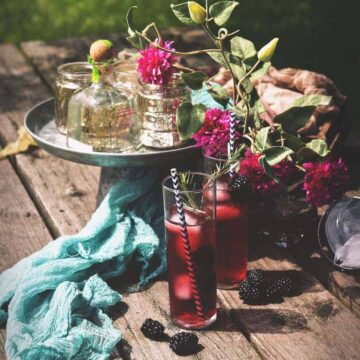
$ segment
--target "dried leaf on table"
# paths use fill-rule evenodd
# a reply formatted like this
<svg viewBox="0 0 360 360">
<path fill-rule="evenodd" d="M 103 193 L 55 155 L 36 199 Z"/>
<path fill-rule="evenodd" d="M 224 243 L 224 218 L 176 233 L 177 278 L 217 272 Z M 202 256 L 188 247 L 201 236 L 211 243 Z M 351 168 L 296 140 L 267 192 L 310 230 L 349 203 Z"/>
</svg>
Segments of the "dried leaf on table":
<svg viewBox="0 0 360 360">
<path fill-rule="evenodd" d="M 4 160 L 7 156 L 14 155 L 24 152 L 28 150 L 30 146 L 36 146 L 36 142 L 34 140 L 28 133 L 24 127 L 20 127 L 18 131 L 18 137 L 16 141 L 7 145 L 4 149 L 0 150 L 0 160 Z"/>
</svg>

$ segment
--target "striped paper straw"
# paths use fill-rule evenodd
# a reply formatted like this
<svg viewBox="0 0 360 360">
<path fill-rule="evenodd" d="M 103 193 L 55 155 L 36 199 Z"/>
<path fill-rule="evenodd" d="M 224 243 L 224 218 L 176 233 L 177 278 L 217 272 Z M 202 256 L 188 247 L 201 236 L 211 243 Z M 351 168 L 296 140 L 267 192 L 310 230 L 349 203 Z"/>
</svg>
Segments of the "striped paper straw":
<svg viewBox="0 0 360 360">
<path fill-rule="evenodd" d="M 189 238 L 186 224 L 184 208 L 183 201 L 180 194 L 180 190 L 178 176 L 176 168 L 171 168 L 171 174 L 175 196 L 175 199 L 180 222 L 183 244 L 185 252 L 187 269 L 190 277 L 193 295 L 197 313 L 200 318 L 204 320 L 204 313 L 199 293 L 193 261 Z"/>
<path fill-rule="evenodd" d="M 236 118 L 234 114 L 232 113 L 231 112 L 230 125 L 230 130 L 229 149 L 229 156 L 230 156 L 234 153 L 235 143 L 235 132 Z M 235 173 L 235 168 L 232 166 L 230 166 L 230 170 L 229 172 L 231 177 L 233 177 Z"/>
</svg>

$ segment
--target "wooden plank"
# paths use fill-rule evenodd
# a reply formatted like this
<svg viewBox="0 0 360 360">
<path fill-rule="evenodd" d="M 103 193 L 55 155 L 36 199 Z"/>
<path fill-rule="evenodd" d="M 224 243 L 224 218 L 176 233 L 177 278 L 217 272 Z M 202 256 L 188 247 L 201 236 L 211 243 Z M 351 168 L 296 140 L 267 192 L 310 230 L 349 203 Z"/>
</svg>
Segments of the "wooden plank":
<svg viewBox="0 0 360 360">
<path fill-rule="evenodd" d="M 342 271 L 334 266 L 321 255 L 317 239 L 317 235 L 314 230 L 313 237 L 305 239 L 290 250 L 292 254 L 300 265 L 309 271 L 314 276 L 349 308 L 351 309 L 353 313 L 360 317 L 360 271 Z M 360 191 L 357 190 L 347 192 L 347 196 L 360 196 Z"/>
<path fill-rule="evenodd" d="M 119 349 L 120 354 L 126 359 L 156 359 L 161 360 L 176 359 L 180 358 L 169 349 L 168 341 L 157 342 L 151 341 L 144 337 L 140 330 L 141 325 L 145 318 L 150 317 L 156 319 L 164 324 L 167 335 L 171 336 L 182 330 L 173 325 L 169 317 L 168 312 L 169 307 L 167 282 L 163 281 L 159 281 L 154 284 L 145 292 L 138 294 L 132 294 L 125 296 L 124 302 L 128 307 L 124 317 L 120 317 L 115 323 L 120 329 L 124 329 L 124 337 L 127 341 Z M 215 325 L 208 330 L 195 332 L 199 338 L 199 342 L 203 348 L 192 358 L 201 359 L 232 359 L 236 360 L 247 359 L 259 359 L 258 355 L 245 338 L 237 329 L 227 313 L 221 309 L 218 309 L 218 319 Z M 123 304 L 120 308 L 124 309 L 127 306 Z"/>
<path fill-rule="evenodd" d="M 0 273 L 6 269 L 9 268 L 24 257 L 38 250 L 51 240 L 51 236 L 42 219 L 8 160 L 0 161 L 0 260 Z M 6 359 L 4 348 L 5 340 L 5 331 L 1 329 L 0 336 L 0 359 Z"/>
<path fill-rule="evenodd" d="M 65 233 L 70 233 L 81 228 L 86 222 L 89 214 L 95 209 L 96 202 L 95 198 L 99 175 L 99 168 L 74 164 L 52 156 L 41 150 L 38 150 L 29 154 L 16 156 L 16 169 L 23 179 L 30 193 L 48 222 L 52 232 L 55 236 L 59 235 L 57 228 L 62 227 Z M 16 138 L 16 130 L 23 122 L 24 113 L 38 102 L 47 98 L 52 95 L 24 59 L 14 45 L 1 45 L 0 50 L 0 76 L 2 80 L 0 84 L 0 92 L 2 100 L 0 107 L 0 119 L 1 123 L 0 136 L 4 143 L 12 141 Z M 89 209 L 85 213 L 82 208 Z"/>
<path fill-rule="evenodd" d="M 302 294 L 296 297 L 286 298 L 283 303 L 277 304 L 251 306 L 242 303 L 236 291 L 220 291 L 219 298 L 225 309 L 229 310 L 238 325 L 265 359 L 295 359 L 299 360 L 342 359 L 354 359 L 359 358 L 360 350 L 360 343 L 354 339 L 360 338 L 360 321 L 337 299 L 326 290 L 310 275 L 299 268 L 287 254 L 264 243 L 256 245 L 256 250 L 253 255 L 255 260 L 250 262 L 250 268 L 260 268 L 267 271 L 271 274 L 290 271 L 297 271 L 300 276 L 301 281 Z"/>
</svg>

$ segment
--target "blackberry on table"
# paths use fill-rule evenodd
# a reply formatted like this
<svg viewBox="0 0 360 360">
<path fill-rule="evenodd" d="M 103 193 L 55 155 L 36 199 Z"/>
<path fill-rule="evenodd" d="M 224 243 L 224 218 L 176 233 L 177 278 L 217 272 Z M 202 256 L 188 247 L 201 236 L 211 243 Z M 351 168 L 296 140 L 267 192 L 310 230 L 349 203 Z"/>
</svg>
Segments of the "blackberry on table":
<svg viewBox="0 0 360 360">
<path fill-rule="evenodd" d="M 264 290 L 264 297 L 266 301 L 270 303 L 274 303 L 281 302 L 283 299 L 281 293 L 278 288 L 276 282 L 269 282 Z"/>
<path fill-rule="evenodd" d="M 287 277 L 285 277 L 276 281 L 276 286 L 278 289 L 281 295 L 286 297 L 287 296 L 291 296 L 295 294 L 296 290 L 296 286 L 294 282 L 291 278 Z"/>
<path fill-rule="evenodd" d="M 198 345 L 198 337 L 194 334 L 186 332 L 180 332 L 171 337 L 169 345 L 172 350 L 173 351 L 178 355 L 191 355 L 195 353 L 197 349 Z"/>
<path fill-rule="evenodd" d="M 154 340 L 158 340 L 162 338 L 164 334 L 164 327 L 159 321 L 148 318 L 147 318 L 142 325 L 141 328 L 142 333 L 148 338 Z"/>
<path fill-rule="evenodd" d="M 260 287 L 264 284 L 265 280 L 265 274 L 263 270 L 259 269 L 255 269 L 253 270 L 249 270 L 247 273 L 247 280 L 251 285 L 255 286 Z"/>
<path fill-rule="evenodd" d="M 245 303 L 250 304 L 256 304 L 263 301 L 263 292 L 261 288 L 257 286 L 252 285 L 247 279 L 240 284 L 239 289 L 239 293 L 240 297 Z"/>
</svg>

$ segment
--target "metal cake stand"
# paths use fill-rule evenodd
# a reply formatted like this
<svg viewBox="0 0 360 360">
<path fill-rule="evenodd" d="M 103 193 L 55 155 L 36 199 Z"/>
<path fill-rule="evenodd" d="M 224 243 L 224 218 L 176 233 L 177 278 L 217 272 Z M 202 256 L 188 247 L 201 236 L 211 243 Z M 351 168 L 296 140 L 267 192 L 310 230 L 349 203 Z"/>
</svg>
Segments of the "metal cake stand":
<svg viewBox="0 0 360 360">
<path fill-rule="evenodd" d="M 111 153 L 105 152 L 97 152 L 85 149 L 77 149 L 69 148 L 66 144 L 66 135 L 61 134 L 57 129 L 55 123 L 55 106 L 54 99 L 50 99 L 38 104 L 28 111 L 24 120 L 26 129 L 34 139 L 39 146 L 48 152 L 58 157 L 74 162 L 101 167 L 101 172 L 98 196 L 98 204 L 107 193 L 112 184 L 120 180 L 126 174 L 137 169 L 144 168 L 158 168 L 163 175 L 170 167 L 175 166 L 179 168 L 189 168 L 196 167 L 197 162 L 200 157 L 200 153 L 193 144 L 177 148 L 159 151 L 145 147 L 142 147 L 134 152 Z"/>
</svg>

